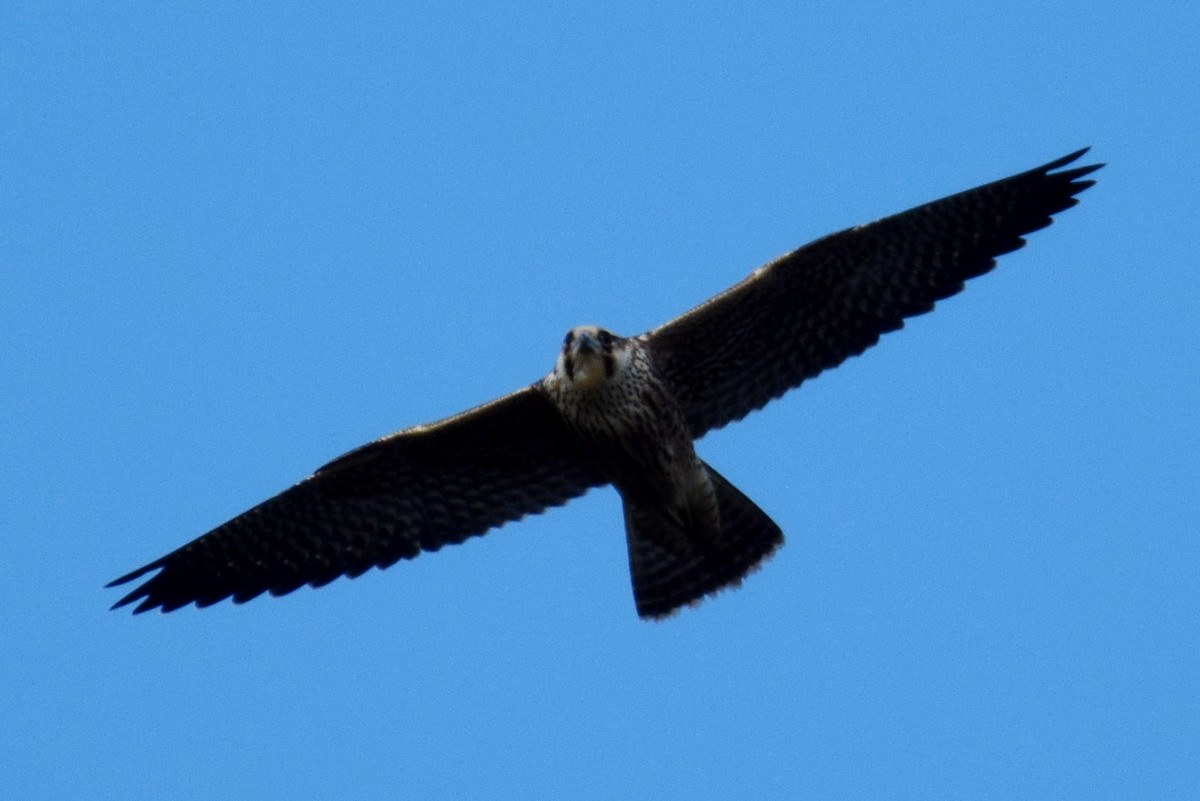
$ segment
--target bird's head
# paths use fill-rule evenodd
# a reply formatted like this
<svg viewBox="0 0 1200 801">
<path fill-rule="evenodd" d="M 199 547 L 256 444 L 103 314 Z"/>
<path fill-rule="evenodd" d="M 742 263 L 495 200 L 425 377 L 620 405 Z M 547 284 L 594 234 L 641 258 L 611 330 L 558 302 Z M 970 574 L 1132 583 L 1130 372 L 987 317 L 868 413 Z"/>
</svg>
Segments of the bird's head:
<svg viewBox="0 0 1200 801">
<path fill-rule="evenodd" d="M 605 329 L 594 326 L 580 326 L 570 330 L 565 336 L 562 349 L 555 368 L 555 375 L 558 380 L 565 382 L 574 389 L 588 392 L 599 388 L 607 381 L 621 375 L 630 358 L 631 340 L 620 337 Z"/>
</svg>

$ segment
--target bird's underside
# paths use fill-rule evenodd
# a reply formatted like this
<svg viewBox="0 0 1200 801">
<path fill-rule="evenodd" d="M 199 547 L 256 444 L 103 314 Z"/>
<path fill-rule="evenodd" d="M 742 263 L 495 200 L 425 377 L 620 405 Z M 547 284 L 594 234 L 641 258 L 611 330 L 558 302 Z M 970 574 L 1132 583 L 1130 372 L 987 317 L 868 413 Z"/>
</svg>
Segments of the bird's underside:
<svg viewBox="0 0 1200 801">
<path fill-rule="evenodd" d="M 817 240 L 765 265 L 735 286 L 657 329 L 627 339 L 590 325 L 569 332 L 553 371 L 542 380 L 500 399 L 436 423 L 409 428 L 347 453 L 303 481 L 167 555 L 110 583 L 114 587 L 158 571 L 113 606 L 136 604 L 135 612 L 246 601 L 265 592 L 278 595 L 394 564 L 563 503 L 597 486 L 613 484 L 622 496 L 636 607 L 642 617 L 660 617 L 737 582 L 782 544 L 782 531 L 756 505 L 695 455 L 693 441 L 752 412 L 806 380 L 869 348 L 885 333 L 962 289 L 964 281 L 991 270 L 997 257 L 1022 247 L 1025 235 L 1045 227 L 1095 181 L 1084 178 L 1102 165 L 1065 168 L 1087 151 L 1082 150 L 1035 169 Z"/>
</svg>

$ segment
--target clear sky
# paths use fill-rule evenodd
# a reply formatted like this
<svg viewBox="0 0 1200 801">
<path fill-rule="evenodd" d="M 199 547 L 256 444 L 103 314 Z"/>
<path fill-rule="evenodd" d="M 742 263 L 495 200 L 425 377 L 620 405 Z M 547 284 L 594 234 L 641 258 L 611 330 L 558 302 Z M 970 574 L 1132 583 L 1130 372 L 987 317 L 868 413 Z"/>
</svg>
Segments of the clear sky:
<svg viewBox="0 0 1200 801">
<path fill-rule="evenodd" d="M 489 4 L 486 11 L 420 2 L 296 4 L 8 4 L 0 12 L 0 598 L 0 798 L 445 798 L 1184 799 L 1200 793 L 1200 385 L 1197 226 L 1200 221 L 1200 14 L 1194 3 L 1071 3 Z M 565 330 L 588 322 L 635 334 L 674 316 L 810 239 L 1043 163 L 1086 144 L 1106 167 L 1078 206 L 963 293 L 854 360 L 699 444 L 700 453 L 782 525 L 789 544 L 742 588 L 657 625 L 635 617 L 618 499 L 611 489 L 393 569 L 276 599 L 137 617 L 107 609 L 120 595 L 101 586 L 283 489 L 341 452 L 395 429 L 440 418 L 532 382 L 550 369 Z"/>
</svg>

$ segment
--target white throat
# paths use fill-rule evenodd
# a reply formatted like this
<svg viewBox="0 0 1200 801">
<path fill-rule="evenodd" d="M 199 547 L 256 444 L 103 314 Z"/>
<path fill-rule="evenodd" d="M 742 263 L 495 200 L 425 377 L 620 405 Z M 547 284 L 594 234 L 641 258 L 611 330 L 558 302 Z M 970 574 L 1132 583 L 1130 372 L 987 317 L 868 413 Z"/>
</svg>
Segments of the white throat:
<svg viewBox="0 0 1200 801">
<path fill-rule="evenodd" d="M 573 358 L 573 377 L 571 381 L 575 390 L 591 394 L 601 388 L 610 377 L 606 374 L 605 358 L 599 354 L 593 353 L 591 354 L 575 354 Z"/>
</svg>

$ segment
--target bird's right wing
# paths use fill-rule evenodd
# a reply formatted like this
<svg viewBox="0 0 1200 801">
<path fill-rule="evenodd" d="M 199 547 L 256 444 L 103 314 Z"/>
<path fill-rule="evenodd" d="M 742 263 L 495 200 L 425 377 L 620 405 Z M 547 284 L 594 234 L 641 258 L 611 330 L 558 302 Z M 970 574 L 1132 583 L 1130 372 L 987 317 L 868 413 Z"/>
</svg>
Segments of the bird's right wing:
<svg viewBox="0 0 1200 801">
<path fill-rule="evenodd" d="M 606 482 L 580 453 L 577 442 L 548 398 L 535 385 L 461 414 L 433 424 L 406 429 L 345 454 L 296 485 L 173 552 L 109 584 L 124 584 L 157 569 L 158 573 L 121 599 L 114 608 L 139 601 L 135 613 L 159 607 L 168 612 L 193 602 L 204 607 L 229 597 L 239 604 L 266 592 L 279 596 L 306 584 L 318 587 L 342 575 L 358 576 L 373 566 L 382 568 L 485 532 L 491 528 L 562 503 Z"/>
<path fill-rule="evenodd" d="M 796 386 L 873 345 L 883 333 L 901 328 L 905 318 L 931 310 L 935 302 L 959 292 L 966 280 L 991 270 L 998 256 L 1022 247 L 1025 235 L 1050 225 L 1053 215 L 1076 204 L 1075 196 L 1095 182 L 1082 179 L 1101 165 L 1059 170 L 1086 152 L 1082 150 L 1032 170 L 822 238 L 769 263 L 732 288 L 642 337 L 653 353 L 655 367 L 684 410 L 693 438 L 738 419 Z"/>
</svg>

